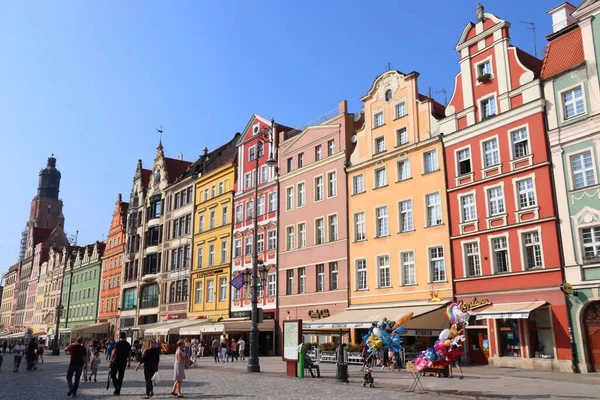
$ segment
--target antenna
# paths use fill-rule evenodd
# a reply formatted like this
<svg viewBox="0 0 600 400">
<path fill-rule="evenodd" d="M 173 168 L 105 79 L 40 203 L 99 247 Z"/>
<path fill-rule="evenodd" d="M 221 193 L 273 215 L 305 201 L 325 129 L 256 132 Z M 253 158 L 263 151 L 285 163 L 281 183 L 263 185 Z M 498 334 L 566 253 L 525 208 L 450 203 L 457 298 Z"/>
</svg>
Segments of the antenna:
<svg viewBox="0 0 600 400">
<path fill-rule="evenodd" d="M 447 100 L 447 90 L 444 88 L 440 89 L 442 90 L 436 91 L 436 94 L 440 94 L 440 93 L 444 94 L 444 105 L 447 105 L 448 101 Z"/>
<path fill-rule="evenodd" d="M 534 54 L 537 59 L 537 49 L 536 30 L 535 23 L 533 22 L 519 21 L 519 23 L 527 25 L 525 29 L 532 31 L 534 38 Z"/>
<path fill-rule="evenodd" d="M 391 70 L 391 63 L 389 62 L 387 63 L 388 69 L 389 70 Z"/>
</svg>

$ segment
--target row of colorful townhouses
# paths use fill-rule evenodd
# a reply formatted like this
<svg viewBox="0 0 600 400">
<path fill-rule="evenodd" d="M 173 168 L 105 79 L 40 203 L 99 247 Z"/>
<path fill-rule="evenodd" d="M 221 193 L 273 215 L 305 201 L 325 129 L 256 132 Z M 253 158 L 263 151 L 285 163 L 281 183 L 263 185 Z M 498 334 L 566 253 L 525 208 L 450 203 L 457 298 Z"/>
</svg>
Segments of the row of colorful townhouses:
<svg viewBox="0 0 600 400">
<path fill-rule="evenodd" d="M 38 195 L 34 198 L 19 260 L 6 275 L 0 318 L 8 335 L 30 327 L 51 337 L 56 329 L 73 333 L 115 333 L 122 330 L 130 335 L 245 336 L 250 332 L 252 294 L 247 284 L 255 253 L 260 281 L 257 295 L 261 316 L 259 341 L 261 354 L 280 354 L 282 325 L 285 320 L 302 319 L 305 339 L 312 342 L 332 341 L 341 331 L 351 343 L 359 343 L 374 321 L 413 313 L 403 341 L 408 354 L 427 348 L 448 324 L 445 305 L 456 300 L 473 315 L 466 329 L 466 358 L 474 364 L 567 371 L 594 371 L 600 368 L 600 69 L 600 1 L 586 0 L 577 8 L 566 2 L 549 12 L 554 26 L 542 61 L 509 43 L 509 23 L 477 7 L 477 22 L 466 24 L 455 47 L 460 60 L 451 99 L 445 107 L 419 91 L 417 72 L 385 71 L 367 88 L 361 112 L 350 113 L 344 100 L 321 121 L 296 130 L 254 114 L 242 130 L 193 162 L 166 157 L 161 140 L 153 164 L 146 168 L 138 161 L 128 203 L 118 194 L 106 241 L 80 247 L 67 239 L 58 191 L 60 177 L 54 156 L 40 175 Z"/>
</svg>

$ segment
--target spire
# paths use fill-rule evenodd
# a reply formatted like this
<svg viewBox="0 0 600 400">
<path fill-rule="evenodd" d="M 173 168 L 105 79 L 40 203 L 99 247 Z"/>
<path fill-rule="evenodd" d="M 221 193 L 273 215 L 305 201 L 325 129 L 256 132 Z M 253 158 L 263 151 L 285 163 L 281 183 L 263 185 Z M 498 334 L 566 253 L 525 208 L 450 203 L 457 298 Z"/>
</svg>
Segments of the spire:
<svg viewBox="0 0 600 400">
<path fill-rule="evenodd" d="M 53 153 L 47 160 L 47 166 L 39 172 L 38 194 L 39 197 L 55 199 L 58 199 L 60 185 L 61 175 L 60 171 L 56 167 L 56 159 Z"/>
</svg>

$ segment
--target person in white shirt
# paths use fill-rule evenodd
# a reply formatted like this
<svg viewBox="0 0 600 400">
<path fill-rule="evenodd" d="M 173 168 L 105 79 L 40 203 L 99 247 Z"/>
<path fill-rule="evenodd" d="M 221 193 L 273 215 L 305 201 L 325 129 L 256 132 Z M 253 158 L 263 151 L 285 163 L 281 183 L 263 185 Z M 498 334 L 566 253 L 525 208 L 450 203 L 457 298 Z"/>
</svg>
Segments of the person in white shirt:
<svg viewBox="0 0 600 400">
<path fill-rule="evenodd" d="M 23 343 L 23 341 L 21 341 L 13 348 L 14 358 L 14 365 L 13 372 L 18 372 L 24 352 L 25 352 L 26 348 Z"/>
<path fill-rule="evenodd" d="M 239 356 L 241 360 L 245 360 L 245 356 L 244 354 L 245 348 L 245 344 L 246 344 L 243 338 L 241 336 L 238 342 L 238 346 Z"/>
</svg>

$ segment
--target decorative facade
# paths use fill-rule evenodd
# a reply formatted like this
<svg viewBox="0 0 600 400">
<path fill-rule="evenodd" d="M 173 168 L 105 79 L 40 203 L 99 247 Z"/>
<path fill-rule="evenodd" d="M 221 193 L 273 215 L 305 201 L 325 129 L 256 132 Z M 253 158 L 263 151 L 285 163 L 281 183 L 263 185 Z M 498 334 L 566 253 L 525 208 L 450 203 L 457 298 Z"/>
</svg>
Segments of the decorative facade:
<svg viewBox="0 0 600 400">
<path fill-rule="evenodd" d="M 12 333 L 14 328 L 14 317 L 13 300 L 16 294 L 15 288 L 19 264 L 18 263 L 11 266 L 7 272 L 3 277 L 4 282 L 4 286 L 2 294 L 2 300 L 0 304 L 0 325 L 2 325 L 2 333 Z"/>
<path fill-rule="evenodd" d="M 545 105 L 539 79 L 542 61 L 509 44 L 509 23 L 491 14 L 483 12 L 483 6 L 478 6 L 478 22 L 466 24 L 456 48 L 460 56 L 460 71 L 455 80 L 454 94 L 446 110 L 446 118 L 439 123 L 444 142 L 455 297 L 467 305 L 485 299 L 486 306 L 471 310 L 475 317 L 467 332 L 467 355 L 472 363 L 489 363 L 493 365 L 571 371 L 569 329 L 565 298 L 560 288 L 563 281 L 556 209 L 553 193 L 552 171 L 545 132 L 544 118 Z"/>
</svg>

